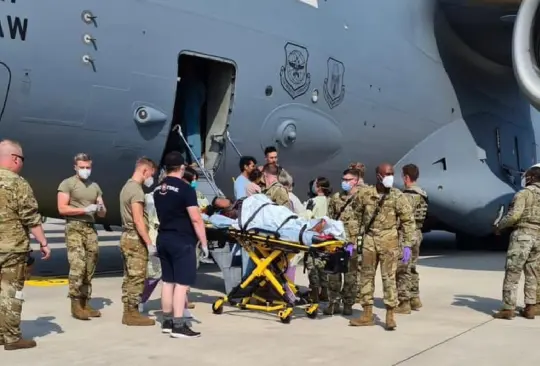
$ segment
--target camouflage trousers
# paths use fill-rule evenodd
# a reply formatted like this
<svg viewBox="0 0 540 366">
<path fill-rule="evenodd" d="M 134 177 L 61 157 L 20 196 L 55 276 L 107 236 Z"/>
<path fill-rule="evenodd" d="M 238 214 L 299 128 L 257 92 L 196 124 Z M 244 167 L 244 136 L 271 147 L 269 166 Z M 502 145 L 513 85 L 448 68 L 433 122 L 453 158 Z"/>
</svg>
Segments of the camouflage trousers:
<svg viewBox="0 0 540 366">
<path fill-rule="evenodd" d="M 384 241 L 378 238 L 367 235 L 364 238 L 362 254 L 361 275 L 359 287 L 360 295 L 360 302 L 362 306 L 373 305 L 374 301 L 375 279 L 376 272 L 379 262 L 381 266 L 381 273 L 385 305 L 391 308 L 398 306 L 396 279 L 396 275 L 399 252 L 399 246 L 397 238 L 394 240 Z"/>
<path fill-rule="evenodd" d="M 310 288 L 315 288 L 328 287 L 328 273 L 324 272 L 325 262 L 319 258 L 314 258 L 309 254 L 306 260 L 305 267 L 308 273 L 309 285 Z"/>
<path fill-rule="evenodd" d="M 23 292 L 26 270 L 27 253 L 0 253 L 0 340 L 8 344 L 13 343 L 21 339 L 21 332 L 20 327 L 22 307 L 24 301 L 23 296 Z"/>
<path fill-rule="evenodd" d="M 90 298 L 92 293 L 92 286 L 91 282 L 94 276 L 98 260 L 98 239 L 96 230 L 93 224 L 77 221 L 68 221 L 65 226 L 65 232 L 68 262 L 70 267 L 69 276 L 69 297 L 74 298 Z"/>
<path fill-rule="evenodd" d="M 148 250 L 136 231 L 126 231 L 122 233 L 120 241 L 120 247 L 123 260 L 124 273 L 122 287 L 122 303 L 136 307 L 140 302 L 143 291 L 147 273 L 148 257 Z"/>
<path fill-rule="evenodd" d="M 354 305 L 358 291 L 357 273 L 358 271 L 358 256 L 356 255 L 350 258 L 348 265 L 348 272 L 344 274 L 329 274 L 328 277 L 329 301 L 332 303 L 338 303 L 341 301 L 347 305 Z"/>
<path fill-rule="evenodd" d="M 400 261 L 399 260 L 397 269 L 396 280 L 399 301 L 407 301 L 412 298 L 419 297 L 419 275 L 416 268 L 419 256 L 420 246 L 423 238 L 420 230 L 416 230 L 415 237 L 411 247 L 411 258 L 409 262 L 405 264 Z"/>
<path fill-rule="evenodd" d="M 527 229 L 516 229 L 511 233 L 509 247 L 507 252 L 505 272 L 502 295 L 503 299 L 503 309 L 511 310 L 516 308 L 517 294 L 517 289 L 521 274 L 523 271 L 525 276 L 524 291 L 524 301 L 526 305 L 532 305 L 537 303 L 537 284 L 540 278 L 540 269 L 538 265 L 540 258 L 540 234 L 537 230 Z"/>
</svg>

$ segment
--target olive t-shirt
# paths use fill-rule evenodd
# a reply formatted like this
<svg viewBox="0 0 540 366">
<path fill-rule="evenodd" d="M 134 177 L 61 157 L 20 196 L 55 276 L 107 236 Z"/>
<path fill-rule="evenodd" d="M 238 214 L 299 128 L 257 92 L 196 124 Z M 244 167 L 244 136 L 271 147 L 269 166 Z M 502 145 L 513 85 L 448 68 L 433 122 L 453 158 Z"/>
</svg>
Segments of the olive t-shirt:
<svg viewBox="0 0 540 366">
<path fill-rule="evenodd" d="M 146 211 L 144 210 L 145 198 L 144 192 L 141 184 L 131 179 L 129 179 L 125 184 L 122 189 L 120 193 L 120 209 L 122 222 L 122 226 L 124 230 L 134 230 L 136 229 L 133 218 L 132 203 L 139 202 L 143 204 L 143 209 L 144 221 L 147 227 L 148 225 L 148 219 Z"/>
<path fill-rule="evenodd" d="M 84 208 L 92 204 L 97 204 L 97 198 L 102 196 L 102 191 L 98 184 L 90 180 L 83 181 L 76 176 L 73 176 L 62 181 L 58 188 L 58 192 L 62 192 L 70 195 L 69 205 L 75 208 Z M 75 216 L 69 216 L 65 219 L 95 223 L 95 213 L 84 213 L 86 214 Z"/>
</svg>

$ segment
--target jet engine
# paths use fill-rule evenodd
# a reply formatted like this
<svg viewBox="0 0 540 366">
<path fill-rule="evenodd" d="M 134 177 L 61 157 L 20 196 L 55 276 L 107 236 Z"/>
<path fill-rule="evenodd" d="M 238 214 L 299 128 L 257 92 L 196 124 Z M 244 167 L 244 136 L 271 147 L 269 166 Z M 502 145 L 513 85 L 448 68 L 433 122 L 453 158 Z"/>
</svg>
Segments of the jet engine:
<svg viewBox="0 0 540 366">
<path fill-rule="evenodd" d="M 527 97 L 532 105 L 538 110 L 540 110 L 540 70 L 539 66 L 540 48 L 540 23 L 538 15 L 539 13 L 540 0 L 522 0 L 515 22 L 514 28 L 512 48 L 513 67 L 516 78 L 522 91 Z"/>
</svg>

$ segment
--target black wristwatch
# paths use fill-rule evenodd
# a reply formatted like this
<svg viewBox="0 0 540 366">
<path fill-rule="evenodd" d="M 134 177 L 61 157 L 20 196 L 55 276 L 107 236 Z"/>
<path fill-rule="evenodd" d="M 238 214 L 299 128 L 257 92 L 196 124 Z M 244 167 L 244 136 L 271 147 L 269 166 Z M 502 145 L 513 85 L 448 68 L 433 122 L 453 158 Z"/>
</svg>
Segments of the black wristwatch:
<svg viewBox="0 0 540 366">
<path fill-rule="evenodd" d="M 40 242 L 40 247 L 43 248 L 48 246 L 48 243 L 44 245 L 43 246 Z"/>
</svg>

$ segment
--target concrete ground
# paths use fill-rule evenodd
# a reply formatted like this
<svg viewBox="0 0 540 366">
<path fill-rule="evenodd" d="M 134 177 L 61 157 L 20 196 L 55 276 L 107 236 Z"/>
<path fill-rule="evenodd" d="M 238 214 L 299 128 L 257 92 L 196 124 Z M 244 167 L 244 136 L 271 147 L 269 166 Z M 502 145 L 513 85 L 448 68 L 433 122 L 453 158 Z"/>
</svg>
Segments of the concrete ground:
<svg viewBox="0 0 540 366">
<path fill-rule="evenodd" d="M 384 321 L 384 308 L 381 298 L 381 277 L 377 277 L 376 306 L 378 323 L 375 327 L 359 328 L 348 327 L 348 319 L 341 316 L 307 319 L 301 310 L 289 325 L 281 324 L 275 315 L 226 308 L 222 315 L 212 315 L 211 304 L 223 290 L 221 275 L 215 265 L 202 265 L 198 286 L 192 290 L 191 299 L 197 304 L 193 312 L 200 322 L 194 324 L 194 329 L 203 333 L 200 339 L 173 339 L 161 334 L 158 326 L 146 328 L 126 327 L 121 324 L 121 261 L 118 248 L 119 233 L 100 232 L 101 256 L 98 270 L 103 273 L 95 279 L 93 305 L 101 310 L 104 317 L 86 322 L 77 321 L 70 316 L 66 285 L 38 281 L 26 287 L 22 327 L 25 337 L 35 337 L 39 345 L 36 349 L 10 352 L 0 349 L 1 365 L 19 365 L 148 365 L 157 366 L 177 363 L 201 366 L 210 365 L 320 365 L 324 364 L 405 365 L 503 365 L 514 364 L 531 365 L 540 361 L 540 353 L 537 349 L 540 320 L 527 320 L 519 317 L 512 321 L 495 320 L 490 316 L 499 306 L 504 264 L 504 253 L 465 253 L 445 250 L 431 249 L 420 259 L 421 287 L 424 306 L 419 312 L 397 318 L 398 328 L 393 332 L 386 332 L 379 322 Z M 35 276 L 56 275 L 65 278 L 68 269 L 63 240 L 63 225 L 57 220 L 46 225 L 54 256 L 50 262 L 39 262 Z M 159 317 L 160 304 L 157 291 L 150 303 L 150 313 Z M 306 276 L 298 271 L 297 282 L 306 286 Z M 354 316 L 360 313 L 357 305 Z M 522 290 L 518 298 L 522 304 Z"/>
</svg>

